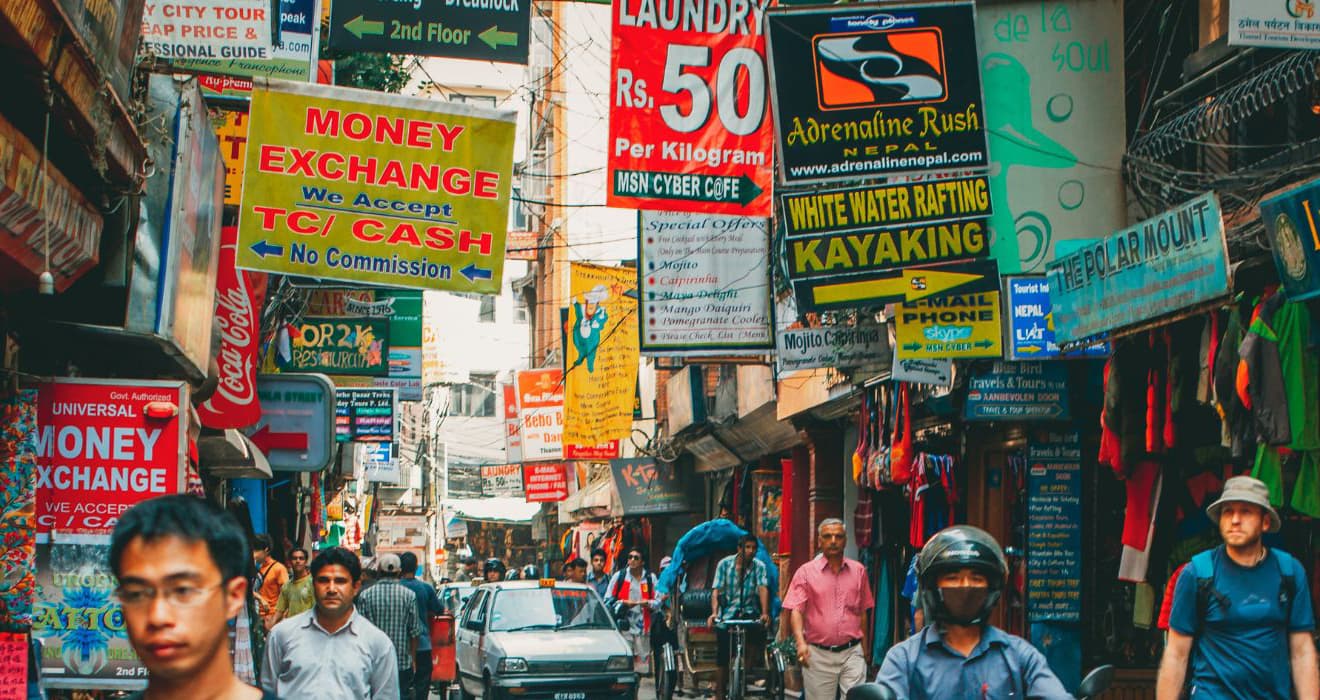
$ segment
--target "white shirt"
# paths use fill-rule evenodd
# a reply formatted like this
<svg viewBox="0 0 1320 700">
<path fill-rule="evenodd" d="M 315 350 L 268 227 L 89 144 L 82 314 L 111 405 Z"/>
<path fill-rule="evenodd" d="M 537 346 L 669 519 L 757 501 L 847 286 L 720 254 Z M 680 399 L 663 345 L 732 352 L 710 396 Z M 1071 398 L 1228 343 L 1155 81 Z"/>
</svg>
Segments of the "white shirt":
<svg viewBox="0 0 1320 700">
<path fill-rule="evenodd" d="M 313 609 L 282 621 L 273 628 L 267 640 L 262 686 L 263 690 L 283 698 L 316 698 L 320 700 L 395 700 L 400 697 L 398 683 L 398 664 L 393 644 L 388 636 L 355 610 L 343 627 L 333 633 L 327 632 L 316 619 Z"/>
</svg>

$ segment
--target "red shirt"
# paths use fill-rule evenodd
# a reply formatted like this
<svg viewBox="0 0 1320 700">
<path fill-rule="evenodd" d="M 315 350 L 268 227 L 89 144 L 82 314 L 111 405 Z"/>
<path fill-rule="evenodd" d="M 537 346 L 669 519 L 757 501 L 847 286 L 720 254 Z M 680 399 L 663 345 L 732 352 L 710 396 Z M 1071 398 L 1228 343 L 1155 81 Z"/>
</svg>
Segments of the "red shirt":
<svg viewBox="0 0 1320 700">
<path fill-rule="evenodd" d="M 806 563 L 795 573 L 783 603 L 783 609 L 800 611 L 804 618 L 804 635 L 808 643 L 830 647 L 862 639 L 862 615 L 875 606 L 866 570 L 860 562 L 846 558 L 836 574 L 825 557 L 821 556 Z"/>
</svg>

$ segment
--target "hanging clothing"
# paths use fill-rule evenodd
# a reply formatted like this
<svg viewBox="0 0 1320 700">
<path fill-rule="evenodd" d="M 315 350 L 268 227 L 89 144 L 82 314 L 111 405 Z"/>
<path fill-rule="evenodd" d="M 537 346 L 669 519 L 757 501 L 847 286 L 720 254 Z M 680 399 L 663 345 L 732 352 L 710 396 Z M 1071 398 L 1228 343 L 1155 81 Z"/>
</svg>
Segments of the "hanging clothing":
<svg viewBox="0 0 1320 700">
<path fill-rule="evenodd" d="M 1246 332 L 1242 304 L 1234 303 L 1224 324 L 1224 331 L 1217 346 L 1214 358 L 1214 376 L 1213 385 L 1214 405 L 1223 423 L 1222 446 L 1230 448 L 1233 458 L 1247 457 L 1247 447 L 1255 444 L 1251 415 L 1236 392 L 1235 379 L 1239 361 L 1238 350 Z"/>
<path fill-rule="evenodd" d="M 1247 332 L 1238 349 L 1239 361 L 1236 382 L 1238 396 L 1251 411 L 1258 437 L 1265 443 L 1276 446 L 1289 444 L 1292 439 L 1287 386 L 1283 373 L 1278 343 L 1279 336 L 1274 326 L 1276 314 L 1282 304 L 1282 297 L 1276 294 L 1257 305 Z"/>
<path fill-rule="evenodd" d="M 1311 450 L 1301 453 L 1299 472 L 1294 488 L 1291 500 L 1291 505 L 1293 509 L 1312 518 L 1320 518 L 1320 451 Z"/>
<path fill-rule="evenodd" d="M 1124 543 L 1121 555 L 1118 576 L 1118 580 L 1136 583 L 1145 582 L 1147 578 L 1152 544 L 1156 529 L 1152 520 L 1147 530 L 1147 536 L 1144 544 L 1141 548 L 1131 547 Z M 1157 476 L 1154 486 L 1151 510 L 1152 515 L 1158 511 L 1162 488 L 1162 477 Z"/>
<path fill-rule="evenodd" d="M 1127 498 L 1122 536 L 1122 541 L 1125 546 L 1145 551 L 1156 510 L 1155 485 L 1161 470 L 1160 463 L 1150 460 L 1145 460 L 1135 465 L 1132 472 L 1125 480 L 1125 485 Z"/>
</svg>

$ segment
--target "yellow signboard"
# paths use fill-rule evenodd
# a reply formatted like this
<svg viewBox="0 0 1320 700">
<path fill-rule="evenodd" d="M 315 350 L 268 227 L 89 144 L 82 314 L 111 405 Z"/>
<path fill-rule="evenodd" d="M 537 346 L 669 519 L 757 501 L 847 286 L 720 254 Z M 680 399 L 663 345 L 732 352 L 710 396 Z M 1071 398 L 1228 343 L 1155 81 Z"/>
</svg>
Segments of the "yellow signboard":
<svg viewBox="0 0 1320 700">
<path fill-rule="evenodd" d="M 238 268 L 390 286 L 495 294 L 501 288 L 516 114 L 459 104 L 354 89 L 259 79 L 254 80 L 239 226 Z"/>
<path fill-rule="evenodd" d="M 998 291 L 971 294 L 934 297 L 901 304 L 897 307 L 895 356 L 900 359 L 931 358 L 940 359 L 1002 357 L 1002 333 L 1001 312 Z"/>
<path fill-rule="evenodd" d="M 246 157 L 248 133 L 248 113 L 233 111 L 222 112 L 223 122 L 217 125 L 216 132 L 220 142 L 221 155 L 225 164 L 224 205 L 239 205 L 241 201 L 243 170 Z"/>
<path fill-rule="evenodd" d="M 565 414 L 564 445 L 595 445 L 627 437 L 632 431 L 633 405 L 639 360 L 637 282 L 636 269 L 610 267 L 573 263 L 570 269 L 570 307 L 566 330 Z"/>
</svg>

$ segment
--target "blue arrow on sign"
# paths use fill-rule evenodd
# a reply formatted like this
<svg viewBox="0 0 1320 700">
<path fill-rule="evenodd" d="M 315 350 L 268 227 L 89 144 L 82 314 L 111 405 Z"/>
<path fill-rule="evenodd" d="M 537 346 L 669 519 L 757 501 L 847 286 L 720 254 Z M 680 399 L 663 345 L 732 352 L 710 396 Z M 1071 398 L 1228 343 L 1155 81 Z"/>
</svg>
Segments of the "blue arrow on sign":
<svg viewBox="0 0 1320 700">
<path fill-rule="evenodd" d="M 471 282 L 480 279 L 487 280 L 492 278 L 493 274 L 490 269 L 476 267 L 475 263 L 470 263 L 459 271 Z"/>
<path fill-rule="evenodd" d="M 253 252 L 264 259 L 268 255 L 283 255 L 283 246 L 271 244 L 262 239 L 249 247 Z"/>
</svg>

